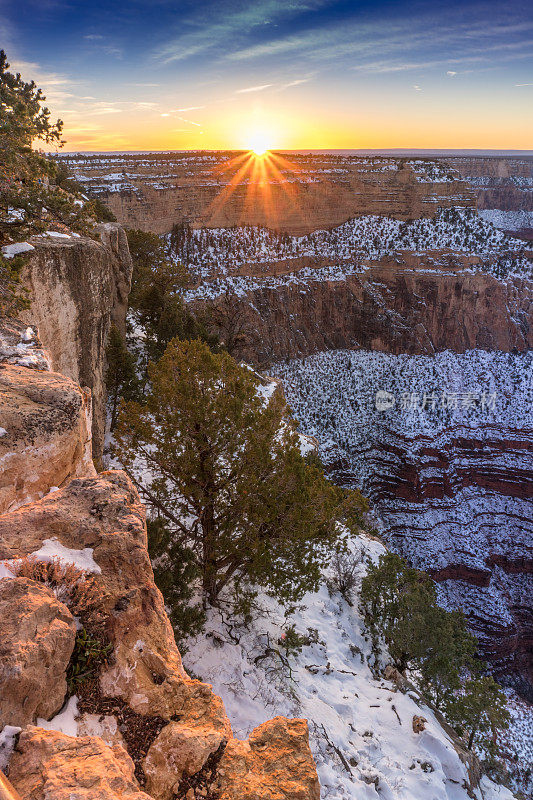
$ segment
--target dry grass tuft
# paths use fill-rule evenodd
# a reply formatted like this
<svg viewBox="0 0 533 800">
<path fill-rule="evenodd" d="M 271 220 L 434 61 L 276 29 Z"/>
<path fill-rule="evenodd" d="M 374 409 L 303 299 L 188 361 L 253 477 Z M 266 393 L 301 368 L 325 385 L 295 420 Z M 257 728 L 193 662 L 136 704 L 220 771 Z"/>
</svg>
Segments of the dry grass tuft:
<svg viewBox="0 0 533 800">
<path fill-rule="evenodd" d="M 94 575 L 79 569 L 73 565 L 62 562 L 59 558 L 55 558 L 50 561 L 43 561 L 31 556 L 26 556 L 16 561 L 10 569 L 18 577 L 24 577 L 45 585 L 52 590 L 58 600 L 66 605 L 74 616 L 84 620 L 98 610 L 102 602 L 102 591 Z"/>
</svg>

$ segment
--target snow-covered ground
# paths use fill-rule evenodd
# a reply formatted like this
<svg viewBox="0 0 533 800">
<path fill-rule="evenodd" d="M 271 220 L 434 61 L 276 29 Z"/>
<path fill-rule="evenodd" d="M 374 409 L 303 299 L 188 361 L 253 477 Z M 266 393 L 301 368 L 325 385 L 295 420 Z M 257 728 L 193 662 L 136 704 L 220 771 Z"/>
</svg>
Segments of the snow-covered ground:
<svg viewBox="0 0 533 800">
<path fill-rule="evenodd" d="M 318 438 L 322 458 L 346 484 L 357 484 L 366 496 L 377 501 L 387 540 L 421 569 L 438 569 L 452 563 L 487 572 L 485 561 L 488 552 L 520 559 L 530 546 L 533 534 L 533 503 L 518 492 L 501 493 L 474 480 L 463 481 L 467 474 L 493 475 L 510 486 L 533 472 L 533 457 L 530 444 L 533 440 L 533 355 L 478 351 L 456 354 L 447 351 L 434 356 L 410 356 L 361 351 L 332 351 L 272 366 L 270 372 L 282 380 L 288 401 L 304 433 Z M 462 583 L 450 580 L 441 584 L 442 600 L 448 605 L 471 603 L 470 611 L 483 618 L 491 611 L 504 625 L 512 592 L 505 571 L 495 569 L 489 587 L 470 587 L 466 594 Z M 402 488 L 411 467 L 416 477 L 407 488 L 414 493 L 407 500 Z M 529 580 L 521 588 L 524 601 L 531 589 Z M 510 582 L 518 592 L 518 577 Z"/>
<path fill-rule="evenodd" d="M 276 715 L 301 716 L 309 720 L 311 746 L 316 760 L 324 800 L 465 800 L 469 797 L 464 785 L 468 775 L 450 739 L 431 711 L 413 689 L 403 694 L 393 683 L 373 675 L 370 639 L 357 608 L 357 597 L 367 558 L 377 559 L 384 549 L 380 542 L 363 535 L 351 542 L 351 551 L 358 560 L 358 578 L 351 607 L 339 594 L 329 591 L 325 582 L 317 593 L 307 593 L 295 614 L 287 618 L 279 605 L 269 597 L 260 596 L 263 612 L 249 629 L 225 622 L 219 612 L 210 611 L 206 632 L 190 642 L 184 661 L 186 668 L 212 684 L 216 692 L 222 696 L 236 736 L 244 737 L 257 725 Z M 511 800 L 512 793 L 484 778 L 474 797 L 480 800 Z M 292 625 L 309 641 L 298 654 L 285 656 L 282 635 Z M 415 714 L 428 720 L 423 733 L 414 734 L 412 724 Z"/>
<path fill-rule="evenodd" d="M 479 211 L 480 216 L 486 221 L 490 223 L 496 227 L 505 231 L 518 231 L 524 229 L 533 228 L 533 211 L 518 210 L 512 211 L 496 209 L 484 209 Z"/>
</svg>

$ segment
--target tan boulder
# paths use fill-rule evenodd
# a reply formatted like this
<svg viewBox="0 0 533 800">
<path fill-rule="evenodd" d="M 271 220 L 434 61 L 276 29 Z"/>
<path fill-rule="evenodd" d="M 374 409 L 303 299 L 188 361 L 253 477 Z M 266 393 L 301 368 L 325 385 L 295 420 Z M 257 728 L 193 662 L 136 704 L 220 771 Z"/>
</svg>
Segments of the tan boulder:
<svg viewBox="0 0 533 800">
<path fill-rule="evenodd" d="M 172 722 L 163 729 L 151 746 L 145 759 L 143 766 L 147 781 L 146 788 L 149 793 L 160 800 L 171 800 L 177 792 L 183 777 L 195 775 L 202 769 L 210 756 L 217 751 L 222 744 L 226 742 L 232 731 L 218 730 L 209 725 L 199 725 L 177 722 Z"/>
<path fill-rule="evenodd" d="M 120 743 L 110 747 L 99 737 L 71 737 L 58 732 L 35 727 L 29 727 L 21 733 L 18 744 L 10 762 L 10 781 L 24 800 L 151 800 L 139 787 L 135 779 L 133 762 Z"/>
<path fill-rule="evenodd" d="M 231 740 L 228 744 L 219 765 L 217 788 L 220 800 L 319 800 L 320 790 L 316 769 L 309 746 L 307 721 L 300 719 L 289 720 L 283 717 L 277 717 L 255 728 L 247 741 Z"/>
<path fill-rule="evenodd" d="M 74 619 L 65 605 L 57 600 L 51 590 L 25 578 L 5 578 L 0 581 L 0 730 L 6 725 L 22 727 L 40 717 L 48 719 L 62 707 L 67 688 L 65 674 L 74 646 L 76 627 Z"/>
<path fill-rule="evenodd" d="M 0 560 L 20 557 L 38 551 L 45 540 L 55 539 L 67 558 L 76 558 L 76 551 L 89 549 L 98 570 L 91 575 L 101 596 L 97 614 L 104 638 L 114 646 L 110 659 L 100 676 L 99 692 L 90 701 L 85 697 L 80 733 L 99 731 L 113 746 L 112 752 L 98 735 L 75 739 L 34 728 L 24 731 L 9 772 L 24 800 L 111 800 L 115 798 L 145 797 L 130 780 L 131 763 L 124 753 L 117 766 L 114 715 L 127 707 L 126 720 L 133 714 L 167 723 L 143 753 L 124 735 L 139 770 L 144 770 L 148 789 L 157 800 L 170 800 L 177 790 L 205 798 L 208 787 L 221 792 L 219 800 L 319 800 L 318 779 L 309 747 L 306 721 L 278 718 L 257 728 L 246 742 L 234 740 L 223 703 L 208 684 L 189 678 L 184 671 L 160 592 L 156 587 L 148 554 L 144 510 L 133 484 L 123 472 L 113 471 L 72 481 L 69 485 L 40 500 L 0 516 Z M 49 591 L 26 579 L 4 579 L 0 586 L 25 581 L 51 600 Z M 65 654 L 61 669 L 69 661 Z M 39 716 L 50 716 L 40 709 Z"/>
<path fill-rule="evenodd" d="M 62 375 L 5 363 L 0 366 L 0 514 L 24 504 L 36 500 L 73 477 L 95 474 L 91 458 L 91 429 L 90 394 Z"/>
</svg>

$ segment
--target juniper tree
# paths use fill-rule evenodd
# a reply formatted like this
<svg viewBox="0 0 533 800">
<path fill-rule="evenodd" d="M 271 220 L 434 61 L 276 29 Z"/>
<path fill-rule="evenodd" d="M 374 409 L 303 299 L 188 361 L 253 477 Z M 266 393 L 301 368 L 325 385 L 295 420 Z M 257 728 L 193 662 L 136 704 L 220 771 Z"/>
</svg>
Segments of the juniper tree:
<svg viewBox="0 0 533 800">
<path fill-rule="evenodd" d="M 426 640 L 431 628 L 427 610 L 435 607 L 436 600 L 435 587 L 428 575 L 408 566 L 400 556 L 390 551 L 380 557 L 378 564 L 369 564 L 367 574 L 362 582 L 360 602 L 368 624 L 375 638 L 381 637 L 387 645 L 396 667 L 401 673 L 414 662 L 421 659 L 426 651 Z"/>
<path fill-rule="evenodd" d="M 506 707 L 506 696 L 499 685 L 491 675 L 469 679 L 465 684 L 461 692 L 448 702 L 446 709 L 446 714 L 448 718 L 455 726 L 460 734 L 465 736 L 468 748 L 473 749 L 476 744 L 479 749 L 493 756 L 496 735 L 499 730 L 507 728 L 510 720 L 510 715 Z"/>
<path fill-rule="evenodd" d="M 285 419 L 285 402 L 279 390 L 266 401 L 256 375 L 248 368 L 239 365 L 226 353 L 213 353 L 204 342 L 172 340 L 161 360 L 149 369 L 151 389 L 145 405 L 125 403 L 116 432 L 119 458 L 139 485 L 146 500 L 171 529 L 176 544 L 192 549 L 205 602 L 217 603 L 223 590 L 230 587 L 234 600 L 251 584 L 260 584 L 289 604 L 317 585 L 321 568 L 339 535 L 336 519 L 343 516 L 353 521 L 365 506 L 359 495 L 346 492 L 330 483 L 316 464 L 308 464 L 300 451 L 298 437 L 292 425 Z"/>
<path fill-rule="evenodd" d="M 505 726 L 508 716 L 505 696 L 492 677 L 478 677 L 484 664 L 475 658 L 476 640 L 466 627 L 464 616 L 459 612 L 448 612 L 437 605 L 435 585 L 428 574 L 410 567 L 398 554 L 388 552 L 381 556 L 377 564 L 369 564 L 367 574 L 362 582 L 360 601 L 365 620 L 375 641 L 382 639 L 386 644 L 397 668 L 402 672 L 408 667 L 413 669 L 422 690 L 434 706 L 442 710 L 461 735 L 465 734 L 470 750 L 477 744 L 490 751 L 486 734 Z"/>
</svg>

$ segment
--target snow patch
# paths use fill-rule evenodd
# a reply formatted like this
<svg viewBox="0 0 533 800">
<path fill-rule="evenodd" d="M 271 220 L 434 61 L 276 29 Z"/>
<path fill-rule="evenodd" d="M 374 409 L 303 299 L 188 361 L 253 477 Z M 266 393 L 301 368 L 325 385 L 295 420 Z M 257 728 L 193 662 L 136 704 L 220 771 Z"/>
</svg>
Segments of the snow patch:
<svg viewBox="0 0 533 800">
<path fill-rule="evenodd" d="M 57 731 L 66 735 L 74 737 L 78 735 L 78 724 L 76 720 L 78 713 L 78 699 L 76 695 L 72 695 L 68 700 L 59 713 L 49 721 L 41 718 L 37 718 L 37 726 L 52 731 Z"/>
<path fill-rule="evenodd" d="M 7 769 L 11 755 L 14 749 L 16 741 L 16 736 L 23 730 L 19 727 L 7 725 L 0 732 L 0 770 L 5 771 Z"/>
<path fill-rule="evenodd" d="M 2 253 L 5 258 L 10 259 L 17 255 L 34 250 L 34 246 L 27 242 L 19 242 L 4 246 L 1 249 Z"/>
<path fill-rule="evenodd" d="M 40 560 L 49 562 L 56 558 L 66 563 L 71 564 L 79 569 L 87 572 L 101 574 L 101 569 L 94 560 L 93 555 L 93 548 L 85 548 L 80 550 L 67 548 L 62 545 L 57 539 L 53 538 L 44 540 L 41 548 L 30 555 Z"/>
</svg>

